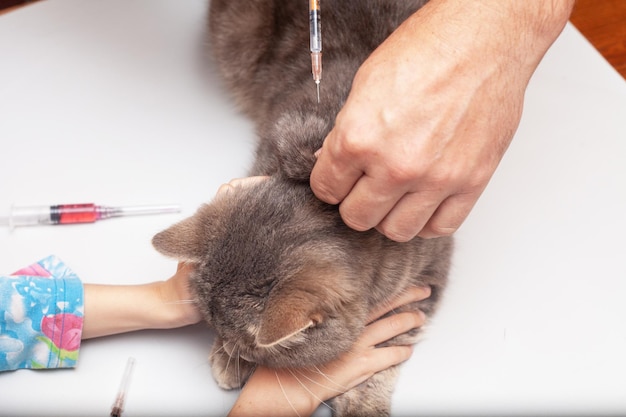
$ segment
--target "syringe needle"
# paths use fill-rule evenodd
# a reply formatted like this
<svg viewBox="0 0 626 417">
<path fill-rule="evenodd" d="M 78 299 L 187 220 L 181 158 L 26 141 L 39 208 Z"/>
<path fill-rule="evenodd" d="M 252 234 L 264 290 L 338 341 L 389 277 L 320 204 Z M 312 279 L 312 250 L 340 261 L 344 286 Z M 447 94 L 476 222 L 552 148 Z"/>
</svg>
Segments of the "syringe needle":
<svg viewBox="0 0 626 417">
<path fill-rule="evenodd" d="M 128 389 L 129 384 L 135 361 L 134 357 L 129 357 L 127 362 L 120 386 L 114 403 L 111 410 L 110 417 L 121 417 L 123 411 Z"/>
<path fill-rule="evenodd" d="M 318 82 L 316 83 L 317 91 L 317 102 L 319 105 L 320 101 L 320 83 Z"/>
<path fill-rule="evenodd" d="M 310 45 L 312 69 L 312 73 L 315 84 L 316 82 L 317 94 L 317 102 L 320 103 L 320 86 L 322 70 L 322 49 L 321 26 L 320 7 L 319 0 L 309 0 L 310 39 Z"/>
</svg>

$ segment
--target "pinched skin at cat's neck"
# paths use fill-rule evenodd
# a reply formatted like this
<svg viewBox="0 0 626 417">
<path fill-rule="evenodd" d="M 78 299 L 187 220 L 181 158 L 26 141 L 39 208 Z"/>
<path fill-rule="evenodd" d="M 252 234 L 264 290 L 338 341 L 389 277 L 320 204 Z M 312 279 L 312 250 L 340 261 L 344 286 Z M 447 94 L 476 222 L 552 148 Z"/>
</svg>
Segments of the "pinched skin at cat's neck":
<svg viewBox="0 0 626 417">
<path fill-rule="evenodd" d="M 319 149 L 348 93 L 353 75 L 363 60 L 400 23 L 425 2 L 421 1 L 391 2 L 375 0 L 325 2 L 323 11 L 324 51 L 324 74 L 321 104 L 317 105 L 308 52 L 308 22 L 300 4 L 291 0 L 211 0 L 210 19 L 210 46 L 225 82 L 244 112 L 256 122 L 259 143 L 251 174 L 272 175 L 270 179 L 224 193 L 189 218 L 154 236 L 154 246 L 164 254 L 197 264 L 191 282 L 198 306 L 218 335 L 210 359 L 215 378 L 222 388 L 241 387 L 257 363 L 272 367 L 294 367 L 320 365 L 348 351 L 362 331 L 370 308 L 396 297 L 410 285 L 429 285 L 433 291 L 430 298 L 402 309 L 419 309 L 432 316 L 445 288 L 452 249 L 450 237 L 427 240 L 416 238 L 406 243 L 393 242 L 375 231 L 357 232 L 345 226 L 336 207 L 318 201 L 307 184 L 315 159 L 314 152 Z M 333 400 L 334 415 L 387 416 L 397 369 L 391 368 Z M 418 330 L 393 339 L 390 344 L 414 341 Z"/>
</svg>

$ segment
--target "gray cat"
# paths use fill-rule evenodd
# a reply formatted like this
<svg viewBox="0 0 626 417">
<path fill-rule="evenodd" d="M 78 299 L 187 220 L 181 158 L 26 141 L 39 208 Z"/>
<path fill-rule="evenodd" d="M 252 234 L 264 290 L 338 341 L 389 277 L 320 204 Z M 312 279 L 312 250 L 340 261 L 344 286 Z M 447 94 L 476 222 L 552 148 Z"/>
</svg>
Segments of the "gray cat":
<svg viewBox="0 0 626 417">
<path fill-rule="evenodd" d="M 425 1 L 325 1 L 323 6 L 324 68 L 321 103 L 317 104 L 308 51 L 308 9 L 305 1 L 281 0 L 212 0 L 208 23 L 211 49 L 226 84 L 245 113 L 255 121 L 260 142 L 250 175 L 270 175 L 270 179 L 221 194 L 191 217 L 154 236 L 153 245 L 164 254 L 197 265 L 190 282 L 199 308 L 218 335 L 210 357 L 213 373 L 220 387 L 230 389 L 242 386 L 257 363 L 272 367 L 299 367 L 323 364 L 348 351 L 366 324 L 366 317 L 372 308 L 396 297 L 410 285 L 430 285 L 432 290 L 431 298 L 406 308 L 423 310 L 430 317 L 439 301 L 446 282 L 452 248 L 451 238 L 415 239 L 406 243 L 395 243 L 376 231 L 357 232 L 345 226 L 336 207 L 316 199 L 307 182 L 315 161 L 314 152 L 319 149 L 350 89 L 351 81 L 360 63 L 405 19 Z M 397 368 L 390 368 L 332 401 L 335 416 L 388 416 Z M 404 343 L 415 340 L 416 330 L 387 343 Z"/>
</svg>

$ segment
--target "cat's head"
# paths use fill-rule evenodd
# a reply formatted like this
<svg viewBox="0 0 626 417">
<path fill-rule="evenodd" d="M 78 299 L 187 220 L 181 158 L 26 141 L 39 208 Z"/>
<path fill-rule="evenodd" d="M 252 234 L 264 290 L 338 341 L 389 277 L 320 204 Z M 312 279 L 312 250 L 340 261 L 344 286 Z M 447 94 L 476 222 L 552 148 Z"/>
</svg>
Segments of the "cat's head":
<svg viewBox="0 0 626 417">
<path fill-rule="evenodd" d="M 269 179 L 219 194 L 212 203 L 203 206 L 192 216 L 156 235 L 152 240 L 156 249 L 167 255 L 196 265 L 191 281 L 198 305 L 205 317 L 228 346 L 246 360 L 276 367 L 306 365 L 309 359 L 314 363 L 326 362 L 350 347 L 362 330 L 368 307 L 363 300 L 367 285 L 363 276 L 367 262 L 352 250 L 354 233 L 343 224 L 335 208 L 316 200 L 307 184 L 295 184 L 284 179 L 273 177 Z M 362 236 L 359 245 L 365 244 Z"/>
</svg>

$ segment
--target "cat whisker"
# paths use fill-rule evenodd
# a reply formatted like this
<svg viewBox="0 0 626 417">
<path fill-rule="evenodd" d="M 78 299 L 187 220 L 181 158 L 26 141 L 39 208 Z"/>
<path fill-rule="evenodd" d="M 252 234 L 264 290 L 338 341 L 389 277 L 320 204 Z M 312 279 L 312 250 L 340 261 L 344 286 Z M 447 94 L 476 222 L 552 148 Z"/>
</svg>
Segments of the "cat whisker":
<svg viewBox="0 0 626 417">
<path fill-rule="evenodd" d="M 290 350 L 293 348 L 290 345 L 290 344 L 291 343 L 281 342 L 276 346 L 279 346 L 284 349 L 286 350 Z"/>
<path fill-rule="evenodd" d="M 174 301 L 166 302 L 163 304 L 193 304 L 196 302 L 193 300 L 178 300 Z"/>
<path fill-rule="evenodd" d="M 211 360 L 218 354 L 224 350 L 224 347 L 222 343 L 222 346 L 218 349 L 213 352 L 209 355 L 209 360 Z"/>
<path fill-rule="evenodd" d="M 322 404 L 334 412 L 336 411 L 331 406 L 316 395 L 304 384 L 292 370 L 288 368 L 288 370 L 290 373 L 306 391 L 319 401 Z M 305 375 L 300 372 L 298 372 L 301 376 L 305 377 L 307 380 L 325 388 L 330 388 L 320 384 Z M 338 391 L 336 392 L 340 393 L 343 391 Z"/>
<path fill-rule="evenodd" d="M 284 397 L 294 412 L 298 417 L 302 417 L 298 412 L 290 400 L 286 393 L 280 380 L 280 378 L 277 371 L 274 371 L 277 381 L 282 392 Z"/>
<path fill-rule="evenodd" d="M 248 376 L 248 380 L 249 378 L 256 370 L 258 366 L 257 362 L 252 364 L 252 369 L 249 374 Z M 244 382 L 247 383 L 247 380 Z"/>
<path fill-rule="evenodd" d="M 311 366 L 313 367 L 307 368 L 313 372 L 314 372 L 321 376 L 333 385 L 334 387 L 326 385 L 311 378 L 306 375 L 301 371 L 297 372 L 302 376 L 311 382 L 326 389 L 336 392 L 339 394 L 346 392 L 349 388 L 336 382 L 330 377 L 320 369 L 316 366 Z"/>
<path fill-rule="evenodd" d="M 240 346 L 237 347 L 236 361 L 236 365 L 237 369 L 236 368 L 237 374 L 237 378 L 238 386 L 241 387 L 242 385 L 242 381 L 240 365 Z"/>
<path fill-rule="evenodd" d="M 229 353 L 227 356 L 228 356 L 228 360 L 224 369 L 224 373 L 225 372 L 227 371 L 231 361 L 232 357 Z M 225 351 L 224 345 L 222 346 L 224 349 Z"/>
<path fill-rule="evenodd" d="M 268 355 L 275 356 L 279 354 L 279 349 L 273 346 L 266 346 L 268 347 L 264 347 L 264 348 Z"/>
</svg>

